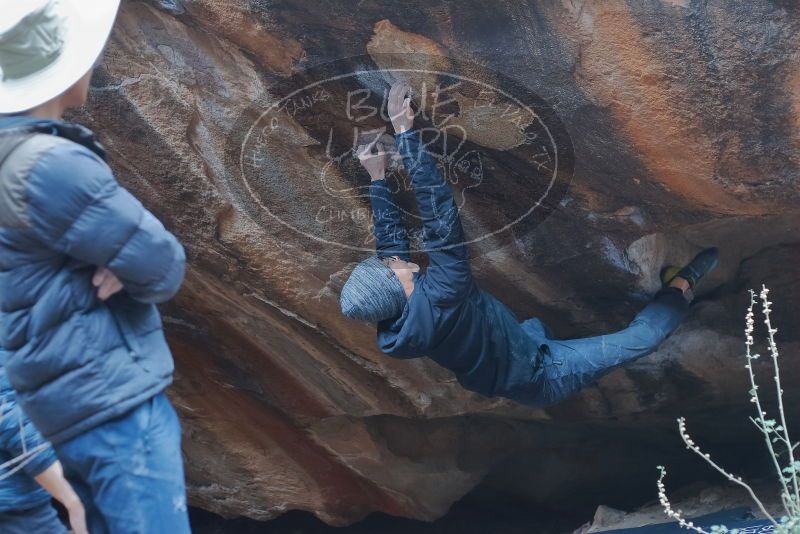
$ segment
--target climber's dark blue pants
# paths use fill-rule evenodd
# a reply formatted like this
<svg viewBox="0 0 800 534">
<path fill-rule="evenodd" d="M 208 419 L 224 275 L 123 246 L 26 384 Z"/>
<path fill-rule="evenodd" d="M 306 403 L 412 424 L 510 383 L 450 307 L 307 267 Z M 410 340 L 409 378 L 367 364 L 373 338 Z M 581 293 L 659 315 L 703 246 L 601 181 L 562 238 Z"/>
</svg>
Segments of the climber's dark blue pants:
<svg viewBox="0 0 800 534">
<path fill-rule="evenodd" d="M 569 340 L 554 340 L 549 338 L 540 325 L 541 335 L 534 334 L 540 348 L 532 379 L 528 388 L 515 384 L 500 388 L 499 394 L 530 405 L 547 406 L 560 402 L 619 366 L 652 353 L 677 327 L 687 314 L 689 306 L 681 291 L 675 288 L 665 288 L 659 292 L 651 303 L 642 310 L 626 328 L 615 333 L 593 337 Z M 526 330 L 537 327 L 523 324 Z"/>
</svg>

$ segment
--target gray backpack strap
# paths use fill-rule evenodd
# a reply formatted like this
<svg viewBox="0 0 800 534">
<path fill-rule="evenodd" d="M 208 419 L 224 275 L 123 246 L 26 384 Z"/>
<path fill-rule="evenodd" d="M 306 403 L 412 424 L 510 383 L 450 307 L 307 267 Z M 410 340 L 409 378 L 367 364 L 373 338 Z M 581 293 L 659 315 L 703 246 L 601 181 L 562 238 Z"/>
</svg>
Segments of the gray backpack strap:
<svg viewBox="0 0 800 534">
<path fill-rule="evenodd" d="M 26 205 L 26 187 L 29 174 L 31 169 L 43 154 L 58 144 L 70 141 L 51 135 L 38 133 L 27 130 L 10 130 L 0 133 L 0 228 L 24 228 L 29 226 Z"/>
<path fill-rule="evenodd" d="M 11 131 L 0 133 L 0 169 L 12 153 L 23 143 L 36 134 L 33 132 L 22 130 L 11 130 Z"/>
</svg>

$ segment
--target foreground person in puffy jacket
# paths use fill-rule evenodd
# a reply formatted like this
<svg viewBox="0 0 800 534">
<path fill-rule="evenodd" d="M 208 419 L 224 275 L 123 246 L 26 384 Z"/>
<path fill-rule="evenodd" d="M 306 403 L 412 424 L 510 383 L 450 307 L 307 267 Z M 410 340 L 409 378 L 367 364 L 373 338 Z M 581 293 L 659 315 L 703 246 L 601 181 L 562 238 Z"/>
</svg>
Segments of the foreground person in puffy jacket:
<svg viewBox="0 0 800 534">
<path fill-rule="evenodd" d="M 0 119 L 0 357 L 23 410 L 55 450 L 72 485 L 84 503 L 91 534 L 158 532 L 177 534 L 189 531 L 180 443 L 180 424 L 163 390 L 172 382 L 173 362 L 155 304 L 167 301 L 178 291 L 184 277 L 185 259 L 183 247 L 144 206 L 117 182 L 91 132 L 82 127 L 60 122 L 65 109 L 85 103 L 93 64 L 100 55 L 116 15 L 118 0 L 87 3 L 81 0 L 36 0 L 8 3 L 0 29 L 0 112 L 7 115 Z"/>
<path fill-rule="evenodd" d="M 72 529 L 75 534 L 87 534 L 85 511 L 81 501 L 63 475 L 63 470 L 52 448 L 42 437 L 16 403 L 15 396 L 4 371 L 0 368 L 0 531 L 4 534 L 66 534 L 67 530 L 61 522 L 51 504 L 51 497 L 57 499 L 68 511 Z"/>
<path fill-rule="evenodd" d="M 418 131 L 414 129 L 407 84 L 397 83 L 391 89 L 387 108 L 396 132 L 397 149 L 414 188 L 419 214 L 423 221 L 423 249 L 430 261 L 424 274 L 409 258 L 409 239 L 385 176 L 387 156 L 376 140 L 359 150 L 359 157 L 372 179 L 370 189 L 377 254 L 359 264 L 345 283 L 340 300 L 343 313 L 349 317 L 378 323 L 378 342 L 382 351 L 398 358 L 428 357 L 454 372 L 462 387 L 488 396 L 502 396 L 535 406 L 545 406 L 560 402 L 618 366 L 651 353 L 678 326 L 687 313 L 689 304 L 686 292 L 717 264 L 717 249 L 703 250 L 691 263 L 664 280 L 665 286 L 626 329 L 612 334 L 576 340 L 555 340 L 538 318 L 520 322 L 506 306 L 477 286 L 472 276 L 459 215 L 451 190 L 440 174 Z"/>
</svg>

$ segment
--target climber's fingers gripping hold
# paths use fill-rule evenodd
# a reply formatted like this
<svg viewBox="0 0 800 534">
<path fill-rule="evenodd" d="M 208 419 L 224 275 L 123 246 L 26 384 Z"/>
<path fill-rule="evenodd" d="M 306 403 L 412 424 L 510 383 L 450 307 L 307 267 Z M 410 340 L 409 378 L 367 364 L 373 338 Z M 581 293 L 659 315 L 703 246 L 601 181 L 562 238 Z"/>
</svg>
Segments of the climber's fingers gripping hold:
<svg viewBox="0 0 800 534">
<path fill-rule="evenodd" d="M 387 160 L 387 156 L 384 145 L 380 142 L 380 138 L 376 137 L 373 141 L 365 145 L 360 145 L 357 149 L 358 158 L 362 165 L 368 172 L 372 181 L 384 179 Z"/>
<path fill-rule="evenodd" d="M 412 108 L 410 95 L 411 87 L 406 81 L 398 81 L 392 85 L 389 94 L 387 105 L 387 110 L 396 133 L 402 133 L 410 129 L 413 125 L 414 113 Z"/>
<path fill-rule="evenodd" d="M 376 136 L 373 140 L 368 143 L 362 144 L 358 146 L 356 150 L 359 160 L 363 162 L 365 160 L 374 157 L 376 154 L 372 151 L 377 148 L 379 145 L 380 136 Z M 381 148 L 384 145 L 380 144 Z M 379 154 L 381 152 L 379 149 Z"/>
</svg>

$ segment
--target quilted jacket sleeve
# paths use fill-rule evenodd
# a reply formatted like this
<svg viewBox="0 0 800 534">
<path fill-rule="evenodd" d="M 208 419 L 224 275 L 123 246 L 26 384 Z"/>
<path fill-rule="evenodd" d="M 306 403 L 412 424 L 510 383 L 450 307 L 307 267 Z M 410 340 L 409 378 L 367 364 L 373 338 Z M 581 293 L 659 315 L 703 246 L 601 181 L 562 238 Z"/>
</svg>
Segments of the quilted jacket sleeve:
<svg viewBox="0 0 800 534">
<path fill-rule="evenodd" d="M 379 257 L 392 256 L 397 256 L 406 261 L 410 261 L 409 248 L 409 241 L 407 231 L 402 221 L 400 211 L 394 200 L 390 186 L 385 179 L 371 182 L 369 191 L 373 216 L 374 230 L 376 241 L 376 252 Z"/>
<path fill-rule="evenodd" d="M 427 253 L 429 262 L 425 280 L 430 289 L 429 293 L 438 303 L 449 304 L 459 302 L 473 283 L 468 254 L 458 209 L 454 201 L 452 191 L 437 168 L 436 163 L 421 138 L 421 130 L 412 129 L 396 135 L 398 149 L 414 187 L 419 213 L 423 221 L 423 251 Z"/>
<path fill-rule="evenodd" d="M 146 303 L 159 303 L 169 300 L 178 290 L 183 280 L 185 265 L 184 249 L 177 240 L 142 204 L 117 182 L 108 166 L 87 149 L 77 144 L 65 143 L 56 146 L 44 154 L 32 168 L 28 182 L 28 216 L 34 233 L 47 247 L 93 265 L 108 267 L 124 284 L 126 292 L 134 299 Z"/>
</svg>

